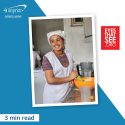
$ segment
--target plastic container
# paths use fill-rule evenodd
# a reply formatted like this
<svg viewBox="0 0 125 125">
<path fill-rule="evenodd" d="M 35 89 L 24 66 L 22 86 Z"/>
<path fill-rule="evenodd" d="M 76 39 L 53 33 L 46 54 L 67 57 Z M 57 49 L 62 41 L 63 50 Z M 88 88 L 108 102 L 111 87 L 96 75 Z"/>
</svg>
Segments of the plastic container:
<svg viewBox="0 0 125 125">
<path fill-rule="evenodd" d="M 91 101 L 90 96 L 91 98 L 91 91 L 90 87 L 86 86 L 80 88 L 81 96 L 81 101 L 84 102 L 90 102 Z"/>
</svg>

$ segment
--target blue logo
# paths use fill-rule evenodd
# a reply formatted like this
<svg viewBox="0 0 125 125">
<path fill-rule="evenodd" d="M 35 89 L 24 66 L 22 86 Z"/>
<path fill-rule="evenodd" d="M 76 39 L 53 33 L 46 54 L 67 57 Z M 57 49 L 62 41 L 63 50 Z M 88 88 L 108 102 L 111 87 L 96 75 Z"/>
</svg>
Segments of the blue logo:
<svg viewBox="0 0 125 125">
<path fill-rule="evenodd" d="M 5 13 L 14 14 L 18 14 L 23 12 L 27 7 L 27 5 L 18 5 L 16 6 L 11 6 L 13 7 L 6 8 L 3 10 Z"/>
</svg>

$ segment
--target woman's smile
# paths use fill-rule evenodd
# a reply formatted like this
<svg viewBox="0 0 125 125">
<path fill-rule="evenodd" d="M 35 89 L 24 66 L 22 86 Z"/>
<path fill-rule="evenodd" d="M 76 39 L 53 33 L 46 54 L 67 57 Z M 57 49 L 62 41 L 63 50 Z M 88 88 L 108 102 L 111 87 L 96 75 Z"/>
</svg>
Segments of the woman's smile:
<svg viewBox="0 0 125 125">
<path fill-rule="evenodd" d="M 61 46 L 59 45 L 54 45 L 53 47 L 56 49 L 60 49 Z"/>
</svg>

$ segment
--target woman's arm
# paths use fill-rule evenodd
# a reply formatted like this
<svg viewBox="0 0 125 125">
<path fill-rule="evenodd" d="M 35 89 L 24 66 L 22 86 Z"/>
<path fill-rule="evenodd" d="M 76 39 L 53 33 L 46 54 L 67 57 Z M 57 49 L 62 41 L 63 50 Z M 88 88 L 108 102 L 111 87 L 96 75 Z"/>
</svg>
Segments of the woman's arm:
<svg viewBox="0 0 125 125">
<path fill-rule="evenodd" d="M 46 70 L 45 72 L 45 76 L 48 83 L 49 84 L 53 84 L 54 85 L 66 83 L 71 81 L 77 77 L 77 71 L 72 71 L 69 76 L 65 77 L 55 77 L 53 71 L 54 70 Z"/>
</svg>

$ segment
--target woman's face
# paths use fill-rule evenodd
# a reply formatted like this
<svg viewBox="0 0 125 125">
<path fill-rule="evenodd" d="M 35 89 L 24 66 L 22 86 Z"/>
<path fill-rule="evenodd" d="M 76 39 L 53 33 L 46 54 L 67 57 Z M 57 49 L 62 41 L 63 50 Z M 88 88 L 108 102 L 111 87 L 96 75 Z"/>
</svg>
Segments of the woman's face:
<svg viewBox="0 0 125 125">
<path fill-rule="evenodd" d="M 57 35 L 54 35 L 50 37 L 50 43 L 53 50 L 58 51 L 65 49 L 64 48 L 64 41 L 62 37 L 61 39 L 61 37 Z"/>
</svg>

